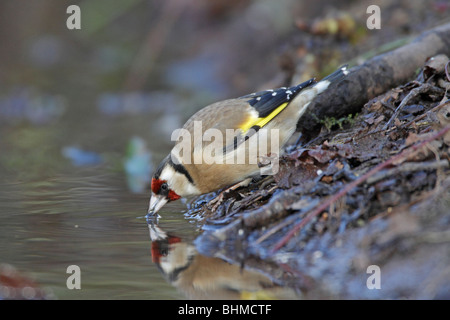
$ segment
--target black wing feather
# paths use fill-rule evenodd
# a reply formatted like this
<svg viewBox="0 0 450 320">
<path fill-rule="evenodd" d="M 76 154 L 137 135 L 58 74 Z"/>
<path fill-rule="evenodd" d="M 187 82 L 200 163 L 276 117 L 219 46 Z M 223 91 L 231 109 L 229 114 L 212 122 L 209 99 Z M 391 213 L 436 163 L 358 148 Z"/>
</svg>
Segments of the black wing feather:
<svg viewBox="0 0 450 320">
<path fill-rule="evenodd" d="M 284 103 L 290 101 L 303 89 L 316 83 L 315 79 L 311 79 L 296 86 L 288 87 L 282 87 L 277 89 L 261 91 L 240 97 L 240 99 L 246 99 L 249 104 L 258 112 L 258 117 L 263 118 L 268 116 L 278 107 Z M 243 135 L 238 135 L 234 137 L 233 145 L 226 146 L 222 149 L 224 154 L 237 148 L 242 143 L 250 138 L 250 136 L 257 132 L 261 128 L 257 125 L 256 125 Z"/>
<path fill-rule="evenodd" d="M 278 107 L 282 104 L 291 100 L 302 90 L 307 87 L 315 83 L 316 83 L 315 79 L 311 79 L 296 86 L 293 86 L 288 88 L 284 87 L 272 90 L 268 90 L 250 94 L 245 96 L 241 97 L 241 99 L 247 99 L 248 103 L 259 113 L 259 117 L 263 118 L 267 116 Z"/>
</svg>

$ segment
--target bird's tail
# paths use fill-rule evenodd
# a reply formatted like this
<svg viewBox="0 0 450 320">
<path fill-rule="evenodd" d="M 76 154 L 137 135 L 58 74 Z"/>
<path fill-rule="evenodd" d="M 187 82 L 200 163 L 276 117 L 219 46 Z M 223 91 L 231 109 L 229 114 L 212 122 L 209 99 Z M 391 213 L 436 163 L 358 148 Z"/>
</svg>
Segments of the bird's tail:
<svg viewBox="0 0 450 320">
<path fill-rule="evenodd" d="M 339 82 L 345 76 L 349 73 L 349 72 L 347 68 L 348 65 L 344 65 L 334 72 L 324 78 L 320 81 L 315 84 L 314 87 L 318 90 L 318 94 L 319 94 L 326 90 L 331 83 L 335 82 Z"/>
</svg>

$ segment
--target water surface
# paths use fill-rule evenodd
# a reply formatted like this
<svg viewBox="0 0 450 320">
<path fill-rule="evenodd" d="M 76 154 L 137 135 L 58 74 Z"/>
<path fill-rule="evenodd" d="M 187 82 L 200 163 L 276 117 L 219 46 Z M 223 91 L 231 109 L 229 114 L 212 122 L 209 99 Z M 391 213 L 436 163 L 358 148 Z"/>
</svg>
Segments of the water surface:
<svg viewBox="0 0 450 320">
<path fill-rule="evenodd" d="M 54 123 L 37 125 L 23 121 L 17 123 L 5 122 L 0 128 L 0 263 L 7 263 L 33 279 L 53 297 L 60 299 L 175 299 L 183 297 L 164 278 L 152 262 L 151 245 L 147 223 L 143 217 L 146 213 L 149 195 L 146 191 L 136 194 L 131 192 L 127 185 L 123 164 L 127 142 L 132 136 L 139 135 L 146 136 L 149 149 L 159 145 L 160 139 L 152 145 L 152 127 L 136 117 L 109 118 L 99 112 L 94 111 L 90 113 L 70 114 Z M 63 148 L 71 144 L 96 153 L 103 159 L 99 164 L 76 166 L 63 156 Z M 167 221 L 173 221 L 173 226 L 186 236 L 195 237 L 195 226 L 186 221 L 181 211 L 185 206 L 180 202 L 166 207 Z M 81 290 L 69 290 L 66 286 L 68 265 L 78 265 L 81 270 Z M 129 123 L 142 124 L 140 131 Z M 152 156 L 160 157 L 157 150 Z"/>
</svg>

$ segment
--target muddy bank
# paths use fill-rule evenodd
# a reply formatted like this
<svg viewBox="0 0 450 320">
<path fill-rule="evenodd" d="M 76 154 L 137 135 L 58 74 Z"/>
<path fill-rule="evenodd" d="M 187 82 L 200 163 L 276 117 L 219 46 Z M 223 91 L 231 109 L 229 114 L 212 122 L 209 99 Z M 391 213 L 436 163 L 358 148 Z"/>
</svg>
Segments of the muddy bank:
<svg viewBox="0 0 450 320">
<path fill-rule="evenodd" d="M 364 298 L 397 299 L 448 299 L 450 290 L 449 270 L 450 256 L 450 185 L 449 152 L 450 139 L 449 58 L 441 55 L 427 61 L 415 78 L 374 98 L 366 103 L 360 113 L 338 119 L 328 119 L 319 135 L 311 142 L 292 148 L 280 160 L 280 170 L 275 176 L 255 182 L 247 188 L 231 192 L 214 212 L 209 209 L 208 202 L 214 195 L 206 195 L 192 202 L 188 214 L 204 217 L 201 223 L 205 231 L 195 242 L 200 253 L 240 264 L 242 268 L 256 269 L 267 274 L 281 284 L 295 288 L 305 299 L 328 298 L 353 299 Z M 381 287 L 371 291 L 370 286 Z"/>
</svg>

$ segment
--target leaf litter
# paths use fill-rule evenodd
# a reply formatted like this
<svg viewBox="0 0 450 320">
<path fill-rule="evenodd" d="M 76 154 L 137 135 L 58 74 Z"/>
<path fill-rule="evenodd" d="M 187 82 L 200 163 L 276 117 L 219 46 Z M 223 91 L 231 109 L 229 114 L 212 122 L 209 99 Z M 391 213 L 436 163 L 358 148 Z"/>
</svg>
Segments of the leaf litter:
<svg viewBox="0 0 450 320">
<path fill-rule="evenodd" d="M 448 57 L 441 55 L 428 60 L 415 80 L 393 89 L 367 102 L 354 120 L 344 126 L 322 131 L 312 144 L 293 148 L 280 158 L 278 173 L 226 194 L 215 212 L 207 204 L 216 194 L 204 195 L 191 202 L 187 215 L 196 215 L 205 232 L 195 242 L 200 254 L 223 257 L 244 267 L 259 268 L 279 283 L 296 287 L 306 298 L 450 298 L 450 279 L 448 275 L 449 255 L 450 195 L 449 147 L 450 143 L 450 111 L 448 67 Z M 370 265 L 380 266 L 386 288 L 383 292 L 368 290 L 362 278 L 367 279 L 366 268 Z M 299 281 L 286 281 L 279 276 L 287 272 Z M 424 284 L 428 285 L 427 290 L 421 290 Z"/>
</svg>

